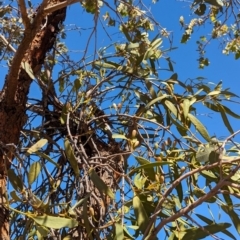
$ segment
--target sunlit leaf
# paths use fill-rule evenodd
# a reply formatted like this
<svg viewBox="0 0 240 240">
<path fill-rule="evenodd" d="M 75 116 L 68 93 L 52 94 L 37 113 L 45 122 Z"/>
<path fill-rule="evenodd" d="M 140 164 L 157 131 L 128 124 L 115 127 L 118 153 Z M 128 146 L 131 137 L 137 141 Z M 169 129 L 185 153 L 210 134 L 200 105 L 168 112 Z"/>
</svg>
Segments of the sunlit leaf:
<svg viewBox="0 0 240 240">
<path fill-rule="evenodd" d="M 188 117 L 190 120 L 194 125 L 198 131 L 202 136 L 205 140 L 210 141 L 211 138 L 208 133 L 205 127 L 204 126 L 196 117 L 189 113 L 188 116 Z"/>
<path fill-rule="evenodd" d="M 48 141 L 47 139 L 40 139 L 39 141 L 30 147 L 27 151 L 28 154 L 30 154 L 34 153 L 42 148 Z"/>
<path fill-rule="evenodd" d="M 115 231 L 115 236 L 114 240 L 120 240 L 124 239 L 124 233 L 122 224 L 118 223 L 115 223 L 114 227 Z"/>
<path fill-rule="evenodd" d="M 58 217 L 50 216 L 49 215 L 35 216 L 31 214 L 28 214 L 28 217 L 32 218 L 36 223 L 42 226 L 44 226 L 55 229 L 60 229 L 65 227 L 72 228 L 77 226 L 78 225 L 78 221 L 74 219 Z"/>
<path fill-rule="evenodd" d="M 187 118 L 189 112 L 190 102 L 188 99 L 184 99 L 183 104 L 183 109 L 184 117 Z"/>
<path fill-rule="evenodd" d="M 138 196 L 134 196 L 133 199 L 133 207 L 135 214 L 137 222 L 138 225 L 140 230 L 144 233 L 146 228 L 147 228 L 149 221 L 147 214 L 139 197 Z"/>
</svg>

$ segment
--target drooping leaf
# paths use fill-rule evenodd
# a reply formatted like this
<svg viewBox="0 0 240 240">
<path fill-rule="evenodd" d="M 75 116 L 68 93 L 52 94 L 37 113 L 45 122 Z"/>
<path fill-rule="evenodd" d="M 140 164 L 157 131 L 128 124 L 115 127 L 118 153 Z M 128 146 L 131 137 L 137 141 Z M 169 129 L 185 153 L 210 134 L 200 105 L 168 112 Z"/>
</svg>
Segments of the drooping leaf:
<svg viewBox="0 0 240 240">
<path fill-rule="evenodd" d="M 79 176 L 80 173 L 77 160 L 75 156 L 71 145 L 68 139 L 66 138 L 64 142 L 65 149 L 66 155 L 74 172 L 76 176 Z"/>
<path fill-rule="evenodd" d="M 9 169 L 8 172 L 8 176 L 9 180 L 13 187 L 16 191 L 21 192 L 23 189 L 23 183 L 19 176 L 18 177 L 13 169 Z"/>
<path fill-rule="evenodd" d="M 116 198 L 115 197 L 113 192 L 112 191 L 103 181 L 97 174 L 92 167 L 89 171 L 89 175 L 91 179 L 99 191 L 106 194 L 112 199 Z"/>
<path fill-rule="evenodd" d="M 33 162 L 35 163 L 31 164 L 28 174 L 28 182 L 30 186 L 34 181 L 35 181 L 39 174 L 41 169 L 41 164 L 38 162 Z"/>
<path fill-rule="evenodd" d="M 176 118 L 178 117 L 178 113 L 177 109 L 171 101 L 167 100 L 165 100 L 164 103 L 170 111 L 174 114 Z"/>
<path fill-rule="evenodd" d="M 134 196 L 133 199 L 133 207 L 135 214 L 138 226 L 142 233 L 144 233 L 148 225 L 149 221 L 149 219 L 142 203 L 139 197 L 138 196 Z"/>
<path fill-rule="evenodd" d="M 184 117 L 187 118 L 188 116 L 189 111 L 190 103 L 189 99 L 184 99 L 183 104 L 183 109 Z"/>
<path fill-rule="evenodd" d="M 235 227 L 235 228 L 240 235 L 240 220 L 238 214 L 233 210 L 233 206 L 231 205 L 221 205 L 221 207 L 226 214 L 230 217 Z"/>
<path fill-rule="evenodd" d="M 195 215 L 198 217 L 203 221 L 209 225 L 213 224 L 214 222 L 206 217 L 202 215 L 198 214 Z M 234 240 L 237 240 L 237 238 L 235 238 L 235 236 L 227 230 L 223 230 L 222 232 L 226 235 Z"/>
<path fill-rule="evenodd" d="M 28 154 L 31 154 L 36 152 L 42 148 L 48 141 L 47 139 L 40 139 L 39 141 L 30 147 L 27 151 Z"/>
<path fill-rule="evenodd" d="M 188 117 L 193 124 L 201 135 L 202 135 L 203 138 L 209 142 L 211 138 L 208 133 L 205 127 L 204 126 L 196 117 L 189 113 L 188 116 Z"/>
<path fill-rule="evenodd" d="M 225 112 L 225 109 L 221 106 L 223 105 L 218 104 L 218 107 L 220 111 L 223 121 L 225 125 L 231 134 L 235 133 L 234 132 L 232 128 Z"/>
</svg>

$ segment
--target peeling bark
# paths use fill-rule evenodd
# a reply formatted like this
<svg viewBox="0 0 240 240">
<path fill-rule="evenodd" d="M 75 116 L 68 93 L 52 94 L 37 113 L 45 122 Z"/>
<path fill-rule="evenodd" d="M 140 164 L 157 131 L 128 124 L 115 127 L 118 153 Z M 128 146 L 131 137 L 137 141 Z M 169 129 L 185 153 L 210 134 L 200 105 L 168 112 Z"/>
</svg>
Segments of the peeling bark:
<svg viewBox="0 0 240 240">
<path fill-rule="evenodd" d="M 21 62 L 27 62 L 31 67 L 34 74 L 38 73 L 44 61 L 47 52 L 52 49 L 54 43 L 59 30 L 59 24 L 65 20 L 66 12 L 66 8 L 63 8 L 52 13 L 45 18 L 43 14 L 40 22 L 41 26 L 34 26 L 40 29 L 33 37 L 33 40 L 29 45 L 27 40 L 30 36 L 25 36 L 22 43 L 20 45 L 22 49 L 18 49 L 16 54 L 20 51 L 24 51 L 24 54 L 21 53 L 17 61 L 16 71 L 14 71 L 14 60 L 8 75 L 6 76 L 5 83 L 2 91 L 0 94 L 0 205 L 0 240 L 6 240 L 10 239 L 9 234 L 9 211 L 7 207 L 6 191 L 7 175 L 7 169 L 11 166 L 11 162 L 13 158 L 12 154 L 9 150 L 9 144 L 17 145 L 20 137 L 20 133 L 27 119 L 26 110 L 27 97 L 32 80 L 30 76 L 22 69 L 18 70 Z M 26 34 L 29 31 L 25 31 Z"/>
</svg>

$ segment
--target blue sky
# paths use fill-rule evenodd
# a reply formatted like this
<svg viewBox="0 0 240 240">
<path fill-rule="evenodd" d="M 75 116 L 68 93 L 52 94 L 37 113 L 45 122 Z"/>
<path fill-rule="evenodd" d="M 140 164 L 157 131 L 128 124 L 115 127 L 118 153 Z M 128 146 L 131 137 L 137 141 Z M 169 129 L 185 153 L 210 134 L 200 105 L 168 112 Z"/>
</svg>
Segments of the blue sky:
<svg viewBox="0 0 240 240">
<path fill-rule="evenodd" d="M 223 87 L 228 88 L 236 94 L 240 96 L 240 91 L 239 66 L 240 62 L 235 60 L 233 55 L 226 56 L 221 53 L 220 43 L 217 39 L 209 44 L 206 55 L 210 60 L 210 65 L 203 70 L 199 69 L 197 60 L 198 56 L 196 41 L 210 29 L 208 24 L 200 28 L 196 28 L 192 37 L 186 44 L 180 44 L 181 37 L 183 32 L 179 23 L 179 17 L 183 15 L 187 23 L 194 16 L 189 9 L 190 2 L 170 0 L 161 0 L 150 8 L 155 19 L 160 23 L 162 27 L 173 33 L 173 46 L 179 48 L 167 54 L 175 64 L 174 69 L 178 74 L 179 80 L 184 81 L 189 78 L 206 77 L 208 81 L 217 84 L 221 79 L 223 82 Z M 78 60 L 82 59 L 82 53 L 86 46 L 86 42 L 89 36 L 90 28 L 94 26 L 93 15 L 84 13 L 79 3 L 69 6 L 65 24 L 69 30 L 67 34 L 66 44 L 72 52 L 71 55 L 73 59 Z M 210 134 L 219 137 L 226 137 L 230 135 L 217 113 L 212 113 L 210 118 L 203 115 L 199 119 L 205 123 Z M 99 22 L 98 35 L 98 47 L 107 45 L 111 43 L 110 39 L 104 32 Z M 40 91 L 37 85 L 33 83 L 29 96 L 41 96 Z M 235 131 L 240 129 L 239 121 L 230 117 L 232 126 Z M 171 72 L 161 71 L 160 78 L 165 79 L 173 74 Z M 231 104 L 232 110 L 240 114 L 239 104 Z M 6 68 L 1 67 L 0 76 L 4 79 L 6 72 Z M 208 109 L 200 106 L 200 112 L 205 113 L 211 113 Z M 122 40 L 119 34 L 109 30 L 115 40 L 117 35 Z M 167 65 L 166 61 L 161 61 L 160 69 Z M 204 214 L 209 216 L 208 209 L 201 208 Z M 93 49 L 93 40 L 89 46 L 89 54 Z M 74 30 L 73 23 L 80 27 L 79 31 Z M 220 221 L 229 221 L 228 217 L 222 217 Z M 218 216 L 218 208 L 216 208 L 213 216 Z M 236 230 L 232 227 L 231 232 L 237 236 Z M 163 48 L 167 47 L 168 42 L 164 41 Z M 240 138 L 238 135 L 235 140 L 240 142 Z M 223 234 L 223 239 L 228 239 Z M 57 72 L 53 77 L 57 78 Z M 56 67 L 56 70 L 61 69 Z"/>
</svg>

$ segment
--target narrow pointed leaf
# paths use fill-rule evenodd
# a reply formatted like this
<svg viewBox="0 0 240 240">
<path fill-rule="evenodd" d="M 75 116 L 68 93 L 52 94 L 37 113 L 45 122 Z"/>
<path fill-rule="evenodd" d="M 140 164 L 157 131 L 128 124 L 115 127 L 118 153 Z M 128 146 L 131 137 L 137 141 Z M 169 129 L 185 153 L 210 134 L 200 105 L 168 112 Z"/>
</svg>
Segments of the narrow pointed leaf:
<svg viewBox="0 0 240 240">
<path fill-rule="evenodd" d="M 178 112 L 176 108 L 173 103 L 168 100 L 165 100 L 164 103 L 171 112 L 177 117 L 178 116 Z"/>
<path fill-rule="evenodd" d="M 205 127 L 204 126 L 196 117 L 189 113 L 188 116 L 188 117 L 190 120 L 194 125 L 198 131 L 202 136 L 203 138 L 209 142 L 211 139 L 211 138 L 208 133 Z"/>
<path fill-rule="evenodd" d="M 202 228 L 198 228 L 194 227 L 186 230 L 185 233 L 185 234 L 182 239 L 182 240 L 197 239 L 201 239 L 209 236 L 209 232 L 210 234 L 214 234 L 220 232 L 221 232 L 227 228 L 231 227 L 231 224 L 227 223 L 217 223 L 219 224 L 214 224 L 203 226 L 203 228 L 207 231 L 203 231 Z"/>
<path fill-rule="evenodd" d="M 38 162 L 33 162 L 35 163 L 31 164 L 28 174 L 28 182 L 30 186 L 34 181 L 35 181 L 39 174 L 41 169 L 41 164 Z"/>
<path fill-rule="evenodd" d="M 238 214 L 237 215 L 233 209 L 232 205 L 222 205 L 221 207 L 226 214 L 230 217 L 235 227 L 235 228 L 240 235 L 240 220 Z"/>
<path fill-rule="evenodd" d="M 141 230 L 143 234 L 148 225 L 149 219 L 142 203 L 139 197 L 138 196 L 134 196 L 133 199 L 133 207 L 135 214 L 137 222 L 138 225 L 140 230 Z"/>
<path fill-rule="evenodd" d="M 112 199 L 116 198 L 115 197 L 113 192 L 112 191 L 103 181 L 97 174 L 94 170 L 95 169 L 90 169 L 89 171 L 89 175 L 91 179 L 99 191 L 106 194 Z"/>
<path fill-rule="evenodd" d="M 235 133 L 234 132 L 232 128 L 225 112 L 225 109 L 221 106 L 223 105 L 218 104 L 218 107 L 220 111 L 223 121 L 225 125 L 231 134 Z"/>
<path fill-rule="evenodd" d="M 188 99 L 184 99 L 183 104 L 183 109 L 184 117 L 187 118 L 188 116 L 190 104 L 190 101 Z"/>
<path fill-rule="evenodd" d="M 76 176 L 79 176 L 80 173 L 77 160 L 75 156 L 72 148 L 70 143 L 68 139 L 64 139 L 66 140 L 64 142 L 66 155 L 74 172 Z"/>
<path fill-rule="evenodd" d="M 13 169 L 9 169 L 8 172 L 8 176 L 9 180 L 13 187 L 16 191 L 21 192 L 23 189 L 23 183 L 21 179 L 20 180 L 19 175 L 18 177 Z"/>
</svg>

